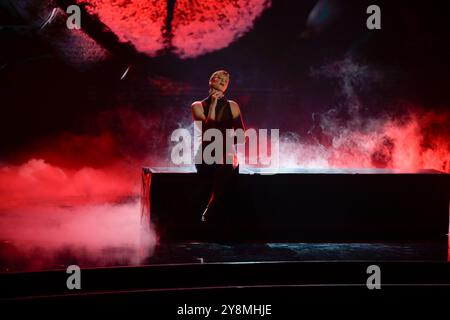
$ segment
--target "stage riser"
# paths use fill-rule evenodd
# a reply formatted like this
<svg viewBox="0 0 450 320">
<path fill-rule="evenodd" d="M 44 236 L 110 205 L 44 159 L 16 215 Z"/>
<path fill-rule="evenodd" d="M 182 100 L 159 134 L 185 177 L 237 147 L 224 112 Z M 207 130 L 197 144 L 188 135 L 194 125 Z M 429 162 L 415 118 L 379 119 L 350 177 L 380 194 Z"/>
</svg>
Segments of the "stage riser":
<svg viewBox="0 0 450 320">
<path fill-rule="evenodd" d="M 211 240 L 218 239 L 244 241 L 339 241 L 430 240 L 444 238 L 448 232 L 449 202 L 449 176 L 442 174 L 288 174 L 266 175 L 239 175 L 225 196 L 228 200 L 206 226 L 200 222 L 200 217 L 209 197 L 210 183 L 193 173 L 153 173 L 151 177 L 150 197 L 151 207 L 150 217 L 163 240 Z"/>
</svg>

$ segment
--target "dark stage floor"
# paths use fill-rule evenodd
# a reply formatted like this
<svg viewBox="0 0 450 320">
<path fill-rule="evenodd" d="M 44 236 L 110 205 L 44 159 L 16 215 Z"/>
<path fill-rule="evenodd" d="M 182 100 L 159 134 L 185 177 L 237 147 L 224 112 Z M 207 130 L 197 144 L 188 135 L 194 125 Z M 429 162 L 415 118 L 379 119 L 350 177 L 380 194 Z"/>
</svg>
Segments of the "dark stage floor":
<svg viewBox="0 0 450 320">
<path fill-rule="evenodd" d="M 218 308 L 224 304 L 270 304 L 274 309 L 275 315 L 284 317 L 296 311 L 295 306 L 301 301 L 303 308 L 310 307 L 314 310 L 319 310 L 323 304 L 345 304 L 349 301 L 369 307 L 376 303 L 392 303 L 399 311 L 399 305 L 394 303 L 400 296 L 406 301 L 422 304 L 426 297 L 432 297 L 436 306 L 442 305 L 439 301 L 447 298 L 450 291 L 450 268 L 447 243 L 425 242 L 403 243 L 212 243 L 187 242 L 161 244 L 154 249 L 152 256 L 139 262 L 135 260 L 137 252 L 129 248 L 106 248 L 92 256 L 83 251 L 67 248 L 51 253 L 37 250 L 33 255 L 4 255 L 13 252 L 13 248 L 3 243 L 0 247 L 0 304 L 4 303 L 15 308 L 24 305 L 44 308 L 57 306 L 88 305 L 97 308 L 135 305 L 151 307 L 169 318 L 176 318 L 176 309 L 186 303 L 211 305 Z M 82 290 L 68 290 L 65 285 L 67 277 L 66 266 L 77 263 L 82 269 Z M 382 270 L 382 289 L 378 294 L 366 288 L 367 267 L 374 264 Z"/>
<path fill-rule="evenodd" d="M 231 263 L 260 262 L 287 261 L 295 262 L 310 261 L 442 261 L 448 261 L 448 244 L 443 242 L 373 243 L 211 243 L 203 242 L 165 243 L 158 245 L 154 250 L 150 257 L 141 259 L 136 248 L 122 247 L 109 247 L 93 252 L 80 248 L 64 247 L 50 251 L 40 248 L 24 252 L 10 243 L 2 242 L 0 246 L 0 262 L 1 272 L 14 272 L 48 270 L 60 269 L 71 264 L 76 264 L 86 268 L 164 264 Z"/>
<path fill-rule="evenodd" d="M 411 243 L 271 243 L 237 244 L 188 242 L 190 243 L 174 243 L 160 245 L 156 250 L 154 255 L 148 259 L 148 264 L 197 263 L 242 262 L 287 261 L 405 261 L 447 261 L 448 255 L 447 244 L 431 242 Z"/>
</svg>

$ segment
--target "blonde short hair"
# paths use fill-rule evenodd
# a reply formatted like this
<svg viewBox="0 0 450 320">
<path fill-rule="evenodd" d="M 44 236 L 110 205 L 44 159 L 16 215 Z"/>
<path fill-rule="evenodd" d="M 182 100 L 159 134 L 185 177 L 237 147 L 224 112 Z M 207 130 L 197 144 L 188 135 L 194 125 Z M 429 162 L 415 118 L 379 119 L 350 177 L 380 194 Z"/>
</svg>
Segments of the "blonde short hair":
<svg viewBox="0 0 450 320">
<path fill-rule="evenodd" d="M 211 81 L 214 77 L 214 76 L 218 75 L 222 75 L 227 77 L 229 81 L 230 79 L 230 74 L 225 70 L 217 70 L 219 71 L 215 71 L 210 77 L 209 81 Z"/>
</svg>

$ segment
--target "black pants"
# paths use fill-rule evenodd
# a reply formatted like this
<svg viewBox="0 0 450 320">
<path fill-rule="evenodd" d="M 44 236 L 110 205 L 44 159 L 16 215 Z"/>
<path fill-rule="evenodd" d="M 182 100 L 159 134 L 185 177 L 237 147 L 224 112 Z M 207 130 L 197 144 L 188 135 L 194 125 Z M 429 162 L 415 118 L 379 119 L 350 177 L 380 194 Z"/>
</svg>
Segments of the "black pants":
<svg viewBox="0 0 450 320">
<path fill-rule="evenodd" d="M 232 164 L 214 164 L 210 165 L 204 164 L 196 165 L 197 173 L 209 179 L 212 183 L 212 189 L 210 199 L 208 203 L 208 206 L 212 205 L 216 206 L 225 201 L 224 197 L 224 193 L 231 184 L 239 172 L 239 165 L 234 169 Z"/>
</svg>

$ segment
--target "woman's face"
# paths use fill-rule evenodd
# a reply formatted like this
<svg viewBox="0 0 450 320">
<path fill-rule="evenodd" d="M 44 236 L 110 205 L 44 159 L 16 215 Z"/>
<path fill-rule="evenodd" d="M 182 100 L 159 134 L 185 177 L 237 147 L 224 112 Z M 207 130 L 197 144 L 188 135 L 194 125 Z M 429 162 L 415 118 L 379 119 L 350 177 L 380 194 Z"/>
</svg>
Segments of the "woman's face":
<svg viewBox="0 0 450 320">
<path fill-rule="evenodd" d="M 229 83 L 229 76 L 224 74 L 220 74 L 219 72 L 219 74 L 215 74 L 210 80 L 209 84 L 211 88 L 224 92 L 226 91 Z"/>
</svg>

